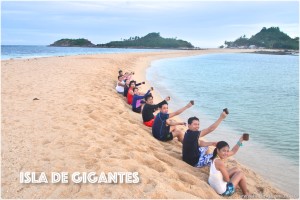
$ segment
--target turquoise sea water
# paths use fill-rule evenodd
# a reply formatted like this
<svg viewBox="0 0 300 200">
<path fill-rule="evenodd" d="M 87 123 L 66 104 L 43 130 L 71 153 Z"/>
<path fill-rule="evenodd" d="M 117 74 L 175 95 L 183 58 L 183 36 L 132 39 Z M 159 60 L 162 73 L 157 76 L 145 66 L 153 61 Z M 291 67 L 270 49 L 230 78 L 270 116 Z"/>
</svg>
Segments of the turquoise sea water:
<svg viewBox="0 0 300 200">
<path fill-rule="evenodd" d="M 155 49 L 131 49 L 109 48 L 92 48 L 70 47 L 56 47 L 28 45 L 1 45 L 1 60 L 5 60 L 13 58 L 26 58 L 47 57 L 56 56 L 79 55 L 96 54 L 113 53 L 118 53 L 139 52 L 146 52 L 161 51 L 163 50 Z"/>
<path fill-rule="evenodd" d="M 171 95 L 170 108 L 174 110 L 181 108 L 190 100 L 195 100 L 195 106 L 180 116 L 186 121 L 190 116 L 196 116 L 200 118 L 201 129 L 206 128 L 218 118 L 223 108 L 227 107 L 230 113 L 226 119 L 216 131 L 205 138 L 210 141 L 226 140 L 233 147 L 243 132 L 249 132 L 251 141 L 245 143 L 244 147 L 240 149 L 235 157 L 243 164 L 253 169 L 283 190 L 293 195 L 299 196 L 299 70 L 299 56 L 288 56 L 249 54 L 211 54 L 205 55 L 181 58 L 165 59 L 152 62 L 151 66 L 147 71 L 147 78 L 163 97 Z"/>
</svg>

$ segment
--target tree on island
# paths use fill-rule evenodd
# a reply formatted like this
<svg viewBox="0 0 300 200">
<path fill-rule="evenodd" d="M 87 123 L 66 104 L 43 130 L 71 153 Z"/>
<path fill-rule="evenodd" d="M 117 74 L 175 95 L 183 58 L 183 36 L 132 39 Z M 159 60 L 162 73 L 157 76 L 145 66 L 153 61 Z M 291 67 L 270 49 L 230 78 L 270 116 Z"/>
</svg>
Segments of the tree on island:
<svg viewBox="0 0 300 200">
<path fill-rule="evenodd" d="M 226 44 L 227 48 L 234 47 L 238 47 L 245 46 L 249 47 L 250 45 L 254 45 L 257 47 L 262 47 L 272 49 L 291 49 L 295 50 L 299 49 L 299 37 L 297 37 L 293 39 L 291 38 L 286 34 L 280 31 L 279 27 L 272 27 L 268 29 L 264 27 L 263 27 L 261 31 L 249 39 L 244 35 L 244 36 L 239 38 L 232 42 L 225 41 L 225 46 Z"/>
<path fill-rule="evenodd" d="M 114 41 L 104 44 L 99 44 L 96 46 L 100 47 L 129 48 L 194 48 L 194 46 L 190 43 L 186 41 L 182 40 L 178 40 L 177 37 L 173 38 L 164 38 L 160 36 L 160 33 L 156 33 L 154 32 L 146 35 L 147 36 L 142 37 L 134 36 L 136 37 L 131 37 L 128 39 L 123 39 L 123 41 Z"/>
<path fill-rule="evenodd" d="M 92 43 L 89 40 L 82 38 L 79 39 L 61 39 L 57 41 L 52 44 L 50 44 L 50 46 L 67 47 L 93 47 L 96 45 Z"/>
</svg>

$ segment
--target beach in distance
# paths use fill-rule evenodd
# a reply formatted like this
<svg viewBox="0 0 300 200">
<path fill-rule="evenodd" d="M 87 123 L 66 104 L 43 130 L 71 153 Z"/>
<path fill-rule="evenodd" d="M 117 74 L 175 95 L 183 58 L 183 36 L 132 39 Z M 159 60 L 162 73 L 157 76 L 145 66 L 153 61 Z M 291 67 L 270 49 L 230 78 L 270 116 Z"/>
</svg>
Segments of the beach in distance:
<svg viewBox="0 0 300 200">
<path fill-rule="evenodd" d="M 192 167 L 182 160 L 182 144 L 176 140 L 169 142 L 160 142 L 152 136 L 151 129 L 143 125 L 141 115 L 133 112 L 122 96 L 115 91 L 119 69 L 135 73 L 133 79 L 139 82 L 146 81 L 145 85 L 141 86 L 141 91 L 145 91 L 152 86 L 146 80 L 146 70 L 150 65 L 152 61 L 167 58 L 186 57 L 205 54 L 220 53 L 238 53 L 254 51 L 249 49 L 206 49 L 208 50 L 142 52 L 128 53 L 68 56 L 2 60 L 1 64 L 2 72 L 1 78 L 2 88 L 2 160 L 1 195 L 2 199 L 23 198 L 31 199 L 40 198 L 82 198 L 192 198 L 218 199 L 223 197 L 217 194 L 208 184 L 209 167 L 200 169 Z M 94 172 L 98 173 L 121 172 L 135 172 L 139 174 L 131 174 L 131 183 L 87 183 L 70 181 L 66 183 L 22 183 L 20 172 L 36 172 L 40 175 L 43 171 L 49 181 L 52 172 L 66 172 L 70 175 L 79 172 Z M 226 162 L 227 167 L 238 166 L 246 174 L 250 198 L 257 199 L 296 198 L 279 189 L 265 179 L 252 168 L 242 165 L 234 158 L 229 158 Z M 160 102 L 164 96 L 160 96 L 154 88 L 154 103 Z M 238 188 L 236 193 L 229 198 L 238 199 L 242 197 L 242 191 Z M 181 126 L 183 132 L 187 127 Z"/>
</svg>

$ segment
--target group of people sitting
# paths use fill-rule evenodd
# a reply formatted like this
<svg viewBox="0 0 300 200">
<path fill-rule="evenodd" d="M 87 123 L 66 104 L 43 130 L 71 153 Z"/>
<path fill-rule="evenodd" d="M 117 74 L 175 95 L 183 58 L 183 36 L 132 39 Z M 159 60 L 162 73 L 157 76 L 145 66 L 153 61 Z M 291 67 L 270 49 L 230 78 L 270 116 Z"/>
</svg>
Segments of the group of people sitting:
<svg viewBox="0 0 300 200">
<path fill-rule="evenodd" d="M 125 97 L 127 103 L 131 105 L 134 112 L 141 113 L 144 125 L 152 128 L 152 133 L 155 138 L 164 142 L 169 141 L 176 137 L 182 144 L 182 159 L 191 166 L 201 168 L 201 167 L 210 166 L 210 170 L 208 182 L 213 189 L 219 194 L 225 196 L 230 196 L 234 193 L 236 188 L 239 186 L 244 195 L 248 195 L 246 179 L 242 171 L 235 167 L 236 168 L 227 169 L 224 162 L 224 159 L 237 153 L 244 140 L 242 136 L 234 147 L 230 150 L 229 146 L 225 141 L 211 142 L 203 141 L 202 138 L 206 135 L 214 131 L 228 115 L 227 111 L 223 110 L 218 119 L 211 125 L 207 128 L 200 130 L 200 120 L 196 117 L 190 117 L 188 120 L 188 129 L 184 134 L 178 127 L 178 125 L 182 125 L 186 126 L 186 122 L 178 122 L 170 118 L 175 117 L 194 105 L 194 101 L 190 101 L 186 106 L 174 112 L 169 113 L 168 106 L 168 101 L 170 101 L 170 97 L 166 97 L 164 100 L 157 104 L 153 104 L 153 97 L 151 93 L 153 89 L 152 87 L 145 93 L 140 92 L 138 87 L 146 82 L 136 83 L 131 77 L 135 74 L 132 72 L 123 74 L 122 70 L 119 70 L 118 80 L 116 88 L 117 92 Z M 213 153 L 208 153 L 208 146 L 215 146 Z M 155 112 L 158 112 L 155 117 Z"/>
</svg>

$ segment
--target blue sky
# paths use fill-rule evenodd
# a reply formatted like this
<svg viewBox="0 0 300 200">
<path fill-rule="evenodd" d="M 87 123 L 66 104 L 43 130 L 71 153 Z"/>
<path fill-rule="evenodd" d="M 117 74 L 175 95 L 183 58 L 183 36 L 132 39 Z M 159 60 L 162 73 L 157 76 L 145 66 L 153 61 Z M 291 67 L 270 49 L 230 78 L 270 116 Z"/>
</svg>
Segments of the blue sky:
<svg viewBox="0 0 300 200">
<path fill-rule="evenodd" d="M 160 32 L 162 37 L 169 37 L 181 39 L 189 41 L 195 46 L 202 47 L 217 47 L 223 44 L 225 40 L 232 41 L 243 35 L 250 37 L 258 32 L 264 27 L 276 26 L 293 38 L 299 36 L 299 1 L 194 1 L 131 1 L 127 1 L 49 1 L 2 1 L 1 6 L 1 43 L 5 45 L 48 45 L 61 38 L 84 38 L 88 39 L 95 44 L 106 43 L 112 41 L 119 40 L 133 36 L 143 36 L 151 32 Z"/>
</svg>

